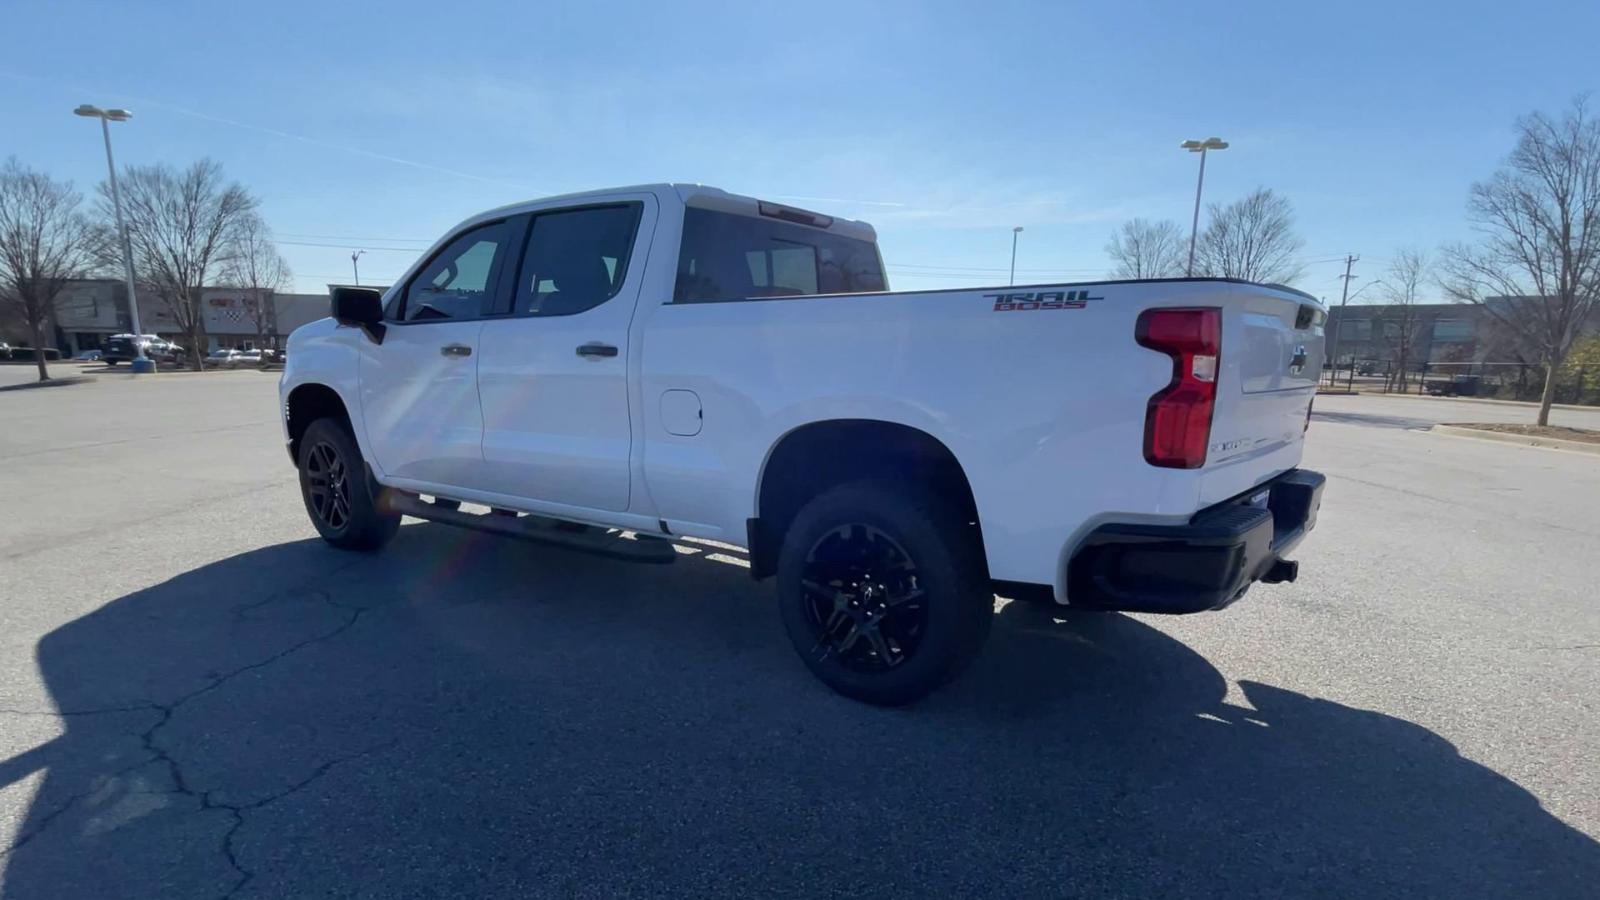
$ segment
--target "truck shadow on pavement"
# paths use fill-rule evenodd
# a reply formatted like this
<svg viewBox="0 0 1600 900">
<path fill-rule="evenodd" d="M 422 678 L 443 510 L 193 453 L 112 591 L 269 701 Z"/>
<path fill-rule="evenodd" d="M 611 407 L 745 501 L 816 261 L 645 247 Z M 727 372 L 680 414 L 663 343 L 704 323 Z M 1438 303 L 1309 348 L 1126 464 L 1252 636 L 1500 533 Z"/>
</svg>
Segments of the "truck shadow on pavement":
<svg viewBox="0 0 1600 900">
<path fill-rule="evenodd" d="M 1124 615 L 1070 615 L 1015 602 L 1001 609 L 988 650 L 964 679 L 910 710 L 878 710 L 838 698 L 810 678 L 783 639 L 769 586 L 750 583 L 735 551 L 699 545 L 675 567 L 638 567 L 426 525 L 411 525 L 379 556 L 342 555 L 308 539 L 222 560 L 114 601 L 44 637 L 36 653 L 55 708 L 0 712 L 5 727 L 38 735 L 38 747 L 0 764 L 0 790 L 37 789 L 0 863 L 3 898 L 254 896 L 917 896 L 1120 894 L 1130 896 L 1589 896 L 1600 879 L 1600 845 L 1544 811 L 1532 795 L 1417 724 L 1258 683 L 1239 684 L 1250 706 L 1227 702 L 1225 680 L 1206 660 L 1160 631 Z"/>
</svg>

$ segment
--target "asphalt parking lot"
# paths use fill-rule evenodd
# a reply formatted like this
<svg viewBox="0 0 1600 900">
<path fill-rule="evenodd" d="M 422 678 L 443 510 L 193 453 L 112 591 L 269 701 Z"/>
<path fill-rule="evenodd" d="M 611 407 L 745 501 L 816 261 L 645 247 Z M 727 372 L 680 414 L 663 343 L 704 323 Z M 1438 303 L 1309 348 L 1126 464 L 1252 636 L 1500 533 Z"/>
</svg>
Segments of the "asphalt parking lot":
<svg viewBox="0 0 1600 900">
<path fill-rule="evenodd" d="M 1600 457 L 1426 433 L 1430 421 L 1531 419 L 1526 408 L 1385 397 L 1319 397 L 1306 463 L 1331 477 L 1319 526 L 1303 547 L 1298 584 L 1259 587 L 1230 611 L 1183 618 L 1049 613 L 1020 603 L 1001 607 L 988 650 L 963 680 L 912 709 L 883 711 L 836 698 L 807 674 L 782 637 L 769 585 L 750 582 L 735 553 L 702 546 L 670 568 L 634 566 L 415 522 L 379 556 L 340 554 L 313 538 L 278 434 L 274 375 L 244 371 L 211 375 L 110 376 L 72 386 L 0 394 L 0 897 L 813 896 L 1593 896 L 1600 877 Z M 1600 413 L 1557 411 L 1556 422 L 1600 427 Z"/>
</svg>

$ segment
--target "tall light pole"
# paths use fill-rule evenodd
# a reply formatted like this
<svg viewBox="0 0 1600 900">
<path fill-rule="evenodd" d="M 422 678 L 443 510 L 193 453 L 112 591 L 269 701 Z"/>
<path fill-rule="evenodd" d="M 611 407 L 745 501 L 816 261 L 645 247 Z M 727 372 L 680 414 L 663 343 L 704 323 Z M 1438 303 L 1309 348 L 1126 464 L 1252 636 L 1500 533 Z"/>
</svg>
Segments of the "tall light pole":
<svg viewBox="0 0 1600 900">
<path fill-rule="evenodd" d="M 351 254 L 354 278 L 354 285 L 360 286 L 359 277 L 358 258 L 364 254 L 365 250 L 354 250 Z"/>
<path fill-rule="evenodd" d="M 1018 235 L 1024 230 L 1022 226 L 1016 226 L 1012 229 L 1013 235 L 1013 243 L 1011 257 L 1010 274 L 1007 286 L 1014 285 L 1015 279 L 1015 269 Z"/>
<path fill-rule="evenodd" d="M 1185 140 L 1179 146 L 1187 151 L 1200 154 L 1199 173 L 1191 229 L 1191 237 L 1186 275 L 1192 278 L 1193 274 L 1198 223 L 1207 152 L 1213 150 L 1226 150 L 1230 144 L 1216 137 L 1210 137 L 1203 141 L 1195 140 Z"/>
<path fill-rule="evenodd" d="M 121 108 L 101 109 L 90 104 L 82 104 L 73 111 L 79 116 L 97 118 L 101 121 L 108 168 L 110 186 L 123 257 L 131 325 L 134 336 L 135 357 L 129 365 L 134 373 L 148 373 L 156 371 L 154 363 L 146 356 L 136 294 L 134 265 L 129 238 L 122 210 L 109 130 L 109 121 L 125 122 L 132 118 L 132 112 Z"/>
</svg>

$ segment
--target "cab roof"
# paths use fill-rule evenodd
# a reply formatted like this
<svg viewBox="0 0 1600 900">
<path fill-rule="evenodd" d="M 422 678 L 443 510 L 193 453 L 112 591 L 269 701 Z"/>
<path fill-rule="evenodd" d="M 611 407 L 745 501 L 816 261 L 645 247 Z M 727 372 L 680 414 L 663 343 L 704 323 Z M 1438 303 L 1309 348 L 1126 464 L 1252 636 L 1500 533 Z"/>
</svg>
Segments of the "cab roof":
<svg viewBox="0 0 1600 900">
<path fill-rule="evenodd" d="M 787 212 L 777 217 L 805 224 L 797 214 L 814 216 L 818 221 L 827 220 L 826 231 L 859 240 L 876 242 L 876 232 L 870 224 L 864 221 L 832 216 L 824 212 L 807 210 L 743 195 L 731 193 L 715 187 L 694 183 L 657 183 L 625 186 L 557 195 L 526 200 L 489 210 L 472 217 L 451 232 L 479 220 L 521 213 L 556 202 L 577 204 L 603 201 L 620 194 L 651 193 L 663 198 L 675 197 L 686 206 L 716 210 L 754 217 L 773 214 L 774 210 Z"/>
</svg>

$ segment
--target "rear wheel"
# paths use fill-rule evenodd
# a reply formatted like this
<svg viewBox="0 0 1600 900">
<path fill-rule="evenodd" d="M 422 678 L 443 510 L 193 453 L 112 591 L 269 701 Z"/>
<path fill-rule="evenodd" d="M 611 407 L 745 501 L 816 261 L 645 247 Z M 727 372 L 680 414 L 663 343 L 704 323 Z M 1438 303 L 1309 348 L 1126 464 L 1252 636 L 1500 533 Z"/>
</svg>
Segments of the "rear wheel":
<svg viewBox="0 0 1600 900">
<path fill-rule="evenodd" d="M 838 693 L 873 704 L 898 705 L 918 700 L 961 672 L 981 648 L 992 620 L 993 602 L 973 528 L 937 500 L 882 484 L 863 482 L 837 487 L 815 498 L 800 511 L 786 535 L 778 558 L 780 610 L 791 642 L 810 670 Z"/>
<path fill-rule="evenodd" d="M 396 534 L 402 516 L 382 508 L 380 488 L 370 477 L 355 441 L 343 422 L 333 418 L 322 418 L 311 423 L 300 442 L 299 461 L 300 481 L 304 503 L 314 526 L 325 541 L 342 549 L 369 551 L 379 549 Z"/>
</svg>

